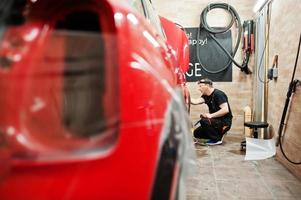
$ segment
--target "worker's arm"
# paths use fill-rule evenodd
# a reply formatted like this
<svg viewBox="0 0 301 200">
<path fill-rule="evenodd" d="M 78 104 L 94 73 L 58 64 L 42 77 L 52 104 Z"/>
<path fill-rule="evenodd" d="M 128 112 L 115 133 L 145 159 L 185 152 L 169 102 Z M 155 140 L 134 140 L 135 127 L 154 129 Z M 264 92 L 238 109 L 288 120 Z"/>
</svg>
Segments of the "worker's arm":
<svg viewBox="0 0 301 200">
<path fill-rule="evenodd" d="M 204 103 L 204 99 L 202 98 L 191 98 L 191 103 L 192 105 L 196 105 Z"/>
<path fill-rule="evenodd" d="M 216 118 L 221 117 L 228 113 L 229 113 L 229 109 L 228 104 L 227 102 L 223 103 L 219 106 L 220 108 L 221 109 L 216 112 L 209 114 L 211 113 L 206 113 L 202 114 L 203 117 L 210 118 Z"/>
</svg>

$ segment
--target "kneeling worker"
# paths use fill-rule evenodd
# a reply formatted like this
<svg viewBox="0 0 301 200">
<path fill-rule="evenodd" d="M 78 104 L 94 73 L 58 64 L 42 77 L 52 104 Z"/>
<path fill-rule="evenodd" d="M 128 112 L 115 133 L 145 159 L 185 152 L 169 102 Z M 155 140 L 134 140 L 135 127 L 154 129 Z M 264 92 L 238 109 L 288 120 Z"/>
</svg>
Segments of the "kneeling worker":
<svg viewBox="0 0 301 200">
<path fill-rule="evenodd" d="M 205 103 L 209 109 L 209 113 L 200 113 L 200 126 L 194 130 L 194 137 L 197 139 L 204 139 L 205 144 L 209 145 L 213 145 L 222 144 L 222 140 L 225 133 L 231 128 L 232 120 L 233 116 L 231 110 L 228 100 L 227 95 L 222 91 L 213 87 L 213 83 L 210 79 L 204 78 L 197 82 L 199 88 L 198 88 L 201 93 L 201 98 L 197 99 L 191 99 L 191 103 L 195 105 L 198 104 Z"/>
</svg>

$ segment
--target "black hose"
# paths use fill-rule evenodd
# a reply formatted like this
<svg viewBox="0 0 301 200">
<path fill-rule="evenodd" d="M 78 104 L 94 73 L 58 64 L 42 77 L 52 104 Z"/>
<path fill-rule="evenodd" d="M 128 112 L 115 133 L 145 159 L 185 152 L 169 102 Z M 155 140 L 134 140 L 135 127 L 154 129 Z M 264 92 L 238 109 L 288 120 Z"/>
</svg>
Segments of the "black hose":
<svg viewBox="0 0 301 200">
<path fill-rule="evenodd" d="M 301 82 L 298 80 L 294 80 L 296 70 L 297 66 L 300 49 L 301 41 L 301 34 L 300 34 L 298 47 L 296 59 L 291 81 L 289 85 L 289 90 L 288 88 L 287 96 L 284 107 L 280 123 L 278 131 L 278 142 L 280 145 L 280 149 L 283 155 L 290 163 L 298 165 L 301 164 L 301 162 L 297 162 L 293 161 L 290 159 L 288 157 L 285 153 L 283 149 L 282 142 L 281 140 L 283 128 L 285 124 L 285 121 L 289 103 L 291 100 L 291 95 L 295 92 L 297 85 Z"/>
<path fill-rule="evenodd" d="M 243 71 L 247 74 L 251 73 L 250 72 L 247 65 L 242 66 L 235 61 L 234 57 L 238 49 L 240 43 L 242 31 L 242 27 L 240 18 L 238 14 L 234 8 L 228 4 L 224 3 L 213 3 L 215 4 L 210 4 L 202 11 L 200 19 L 200 25 L 197 37 L 198 41 L 199 37 L 201 28 L 204 28 L 209 34 L 209 35 L 224 52 L 230 59 L 225 66 L 218 70 L 214 71 L 208 69 L 202 64 L 200 59 L 199 56 L 199 42 L 197 44 L 197 51 L 196 49 L 197 57 L 199 62 L 202 67 L 206 72 L 215 74 L 223 71 L 229 67 L 231 62 L 232 62 Z M 209 11 L 213 9 L 217 9 L 218 8 L 223 9 L 228 11 L 232 17 L 230 22 L 227 27 L 223 28 L 213 28 L 208 25 L 207 20 L 207 15 Z M 228 31 L 233 25 L 235 21 L 238 28 L 238 34 L 235 46 L 232 55 L 230 54 L 216 38 L 214 34 L 224 33 Z"/>
</svg>

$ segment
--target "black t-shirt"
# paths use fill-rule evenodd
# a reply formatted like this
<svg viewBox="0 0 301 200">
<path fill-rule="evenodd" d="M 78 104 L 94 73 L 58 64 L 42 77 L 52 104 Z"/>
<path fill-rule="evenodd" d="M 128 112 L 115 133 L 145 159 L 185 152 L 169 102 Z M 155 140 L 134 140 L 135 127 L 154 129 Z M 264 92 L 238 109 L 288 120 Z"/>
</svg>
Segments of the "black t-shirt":
<svg viewBox="0 0 301 200">
<path fill-rule="evenodd" d="M 224 103 L 226 103 L 228 104 L 229 112 L 225 115 L 221 117 L 215 118 L 218 119 L 219 119 L 225 122 L 230 122 L 231 124 L 232 118 L 232 112 L 229 104 L 228 99 L 226 95 L 223 91 L 216 89 L 214 89 L 214 90 L 210 96 L 202 95 L 202 97 L 207 105 L 209 109 L 209 113 L 213 113 L 216 112 L 221 109 L 219 106 Z"/>
</svg>

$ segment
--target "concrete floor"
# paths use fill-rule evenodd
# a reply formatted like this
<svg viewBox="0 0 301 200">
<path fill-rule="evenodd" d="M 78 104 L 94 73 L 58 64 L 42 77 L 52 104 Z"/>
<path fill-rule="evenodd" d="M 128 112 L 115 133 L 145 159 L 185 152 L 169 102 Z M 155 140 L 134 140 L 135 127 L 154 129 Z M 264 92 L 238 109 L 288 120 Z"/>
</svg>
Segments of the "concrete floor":
<svg viewBox="0 0 301 200">
<path fill-rule="evenodd" d="M 187 200 L 230 200 L 234 199 L 255 200 L 301 200 L 301 182 L 284 167 L 274 158 L 258 161 L 244 161 L 245 152 L 240 152 L 240 143 L 243 139 L 242 135 L 239 135 L 228 133 L 222 145 L 212 146 L 201 146 L 197 144 L 195 146 L 197 157 L 197 165 L 194 173 L 188 177 L 188 181 L 186 182 L 187 196 Z"/>
</svg>

